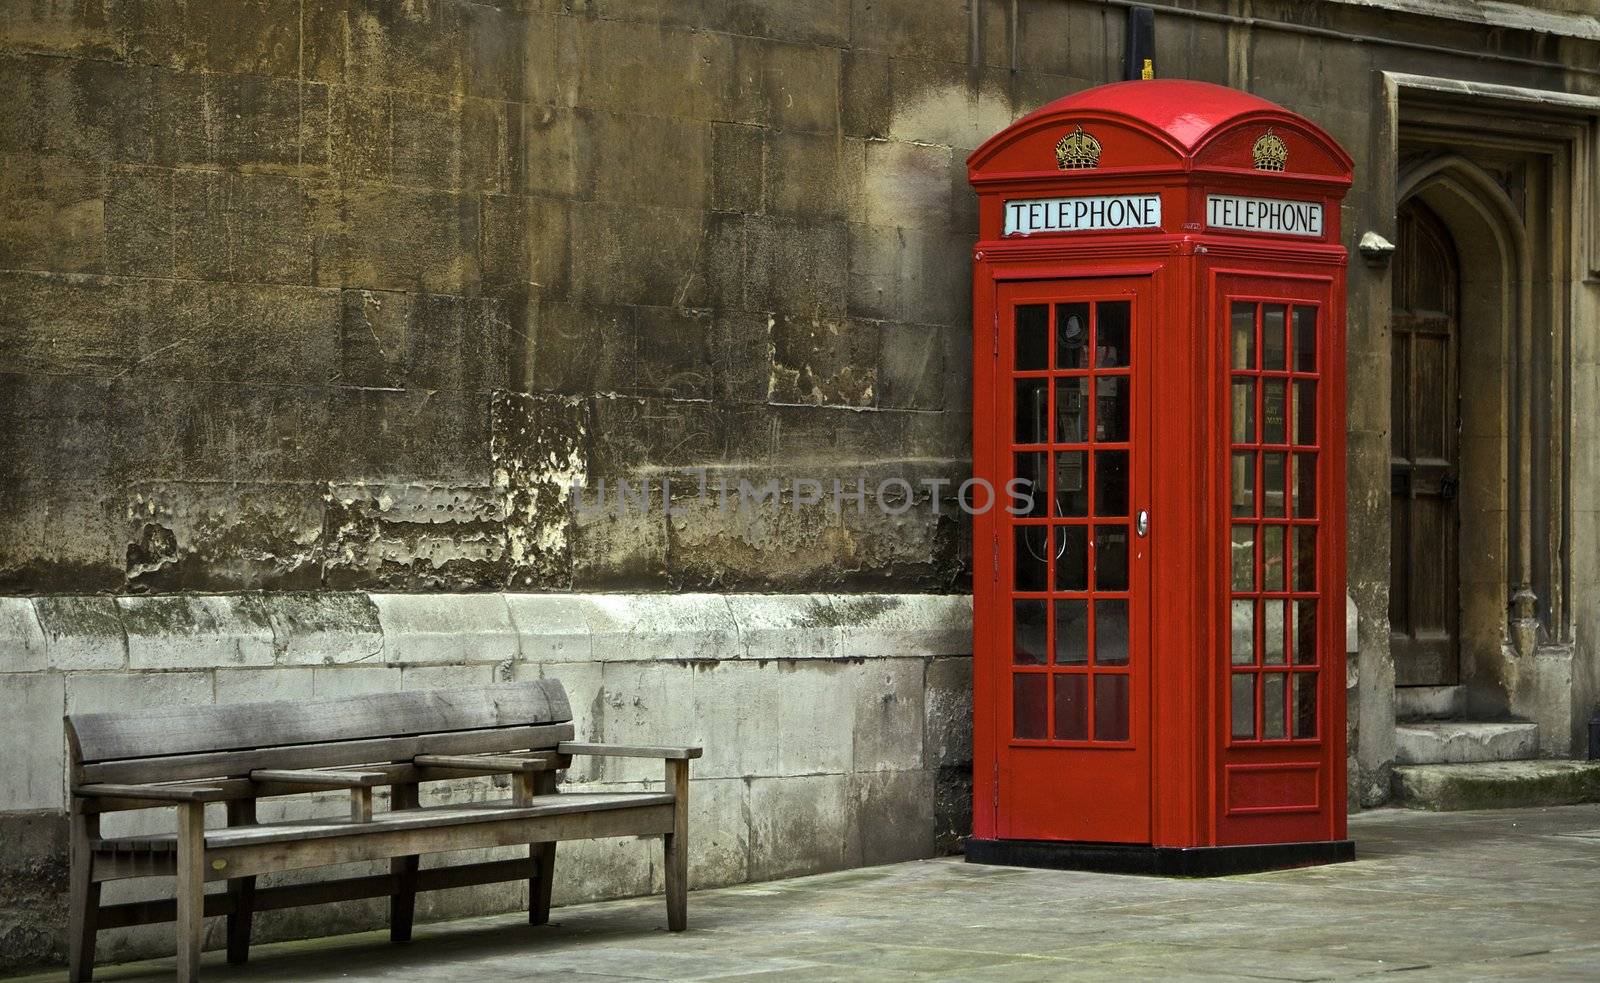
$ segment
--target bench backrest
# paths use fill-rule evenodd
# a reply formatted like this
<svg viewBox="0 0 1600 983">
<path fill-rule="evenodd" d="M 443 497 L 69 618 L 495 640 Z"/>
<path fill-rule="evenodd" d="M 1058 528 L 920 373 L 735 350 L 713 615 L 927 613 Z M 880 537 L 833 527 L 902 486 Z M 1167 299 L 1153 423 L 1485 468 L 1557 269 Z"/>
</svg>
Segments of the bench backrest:
<svg viewBox="0 0 1600 983">
<path fill-rule="evenodd" d="M 75 783 L 156 781 L 248 775 L 252 769 L 333 767 L 408 759 L 417 754 L 491 753 L 549 748 L 573 737 L 572 717 L 565 691 L 558 680 L 544 679 L 482 688 L 393 692 L 332 699 L 171 707 L 157 712 L 73 714 L 66 717 Z"/>
</svg>

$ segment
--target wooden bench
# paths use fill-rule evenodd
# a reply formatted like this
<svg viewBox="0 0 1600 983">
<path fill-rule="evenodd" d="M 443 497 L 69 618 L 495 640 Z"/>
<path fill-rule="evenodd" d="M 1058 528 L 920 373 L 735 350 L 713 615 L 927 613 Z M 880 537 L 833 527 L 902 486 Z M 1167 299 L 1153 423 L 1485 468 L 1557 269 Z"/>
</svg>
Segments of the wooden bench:
<svg viewBox="0 0 1600 983">
<path fill-rule="evenodd" d="M 158 712 L 68 715 L 71 762 L 70 978 L 91 979 L 96 933 L 101 929 L 175 920 L 178 980 L 197 979 L 205 916 L 227 916 L 227 961 L 246 962 L 254 911 L 389 896 L 391 940 L 409 940 L 417 891 L 526 879 L 529 883 L 529 921 L 537 926 L 548 921 L 556 841 L 626 835 L 663 837 L 668 925 L 675 932 L 686 928 L 688 763 L 701 749 L 574 744 L 570 705 L 559 681 L 542 680 L 476 689 L 390 693 L 339 699 L 167 708 Z M 663 792 L 558 792 L 557 776 L 577 754 L 664 758 L 666 786 Z M 324 792 L 349 790 L 347 816 L 258 823 L 255 802 L 262 797 Z M 424 782 L 509 774 L 510 798 L 439 806 L 421 806 L 417 789 Z M 257 888 L 257 875 L 298 868 L 389 859 L 389 873 Z M 101 813 L 175 806 L 176 830 L 156 835 L 102 836 Z M 174 900 L 100 905 L 100 884 L 116 879 L 176 875 Z M 525 844 L 528 857 L 420 869 L 419 854 Z M 227 827 L 206 829 L 205 807 L 208 802 L 226 803 Z M 374 788 L 389 788 L 389 810 L 374 811 Z M 226 881 L 226 893 L 205 894 L 206 882 Z"/>
</svg>

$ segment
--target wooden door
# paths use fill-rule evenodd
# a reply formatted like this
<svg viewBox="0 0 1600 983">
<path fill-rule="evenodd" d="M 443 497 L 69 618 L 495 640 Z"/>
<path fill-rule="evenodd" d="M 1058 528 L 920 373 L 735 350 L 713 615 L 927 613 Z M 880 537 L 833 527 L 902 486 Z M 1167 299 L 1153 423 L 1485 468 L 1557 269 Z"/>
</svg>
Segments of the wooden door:
<svg viewBox="0 0 1600 983">
<path fill-rule="evenodd" d="M 1148 526 L 1139 520 L 1149 501 L 1149 280 L 1087 279 L 1004 284 L 998 289 L 998 413 L 990 439 L 1007 448 L 1006 483 L 1022 479 L 1032 491 L 1029 503 L 1002 512 L 993 526 L 1006 629 L 1003 650 L 986 656 L 979 671 L 995 672 L 998 832 L 1003 838 L 1145 843 L 1150 841 L 1150 687 Z"/>
<path fill-rule="evenodd" d="M 1393 340 L 1391 406 L 1391 571 L 1389 616 L 1397 685 L 1449 685 L 1458 682 L 1459 567 L 1457 490 L 1459 486 L 1458 314 L 1459 266 L 1454 244 L 1440 219 L 1419 201 L 1402 204 L 1398 217 L 1398 245 L 1393 268 Z"/>
</svg>

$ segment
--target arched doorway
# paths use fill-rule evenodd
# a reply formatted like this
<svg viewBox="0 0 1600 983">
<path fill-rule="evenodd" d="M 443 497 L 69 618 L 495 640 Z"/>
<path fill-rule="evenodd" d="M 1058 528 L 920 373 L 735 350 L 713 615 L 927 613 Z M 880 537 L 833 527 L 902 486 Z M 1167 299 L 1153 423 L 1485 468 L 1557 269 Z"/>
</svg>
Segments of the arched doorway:
<svg viewBox="0 0 1600 983">
<path fill-rule="evenodd" d="M 1459 679 L 1459 560 L 1458 556 L 1461 416 L 1460 408 L 1459 321 L 1460 271 L 1458 253 L 1443 220 L 1418 199 L 1405 202 L 1398 211 L 1398 242 L 1393 271 L 1391 414 L 1391 570 L 1389 619 L 1397 685 L 1455 685 Z"/>
</svg>

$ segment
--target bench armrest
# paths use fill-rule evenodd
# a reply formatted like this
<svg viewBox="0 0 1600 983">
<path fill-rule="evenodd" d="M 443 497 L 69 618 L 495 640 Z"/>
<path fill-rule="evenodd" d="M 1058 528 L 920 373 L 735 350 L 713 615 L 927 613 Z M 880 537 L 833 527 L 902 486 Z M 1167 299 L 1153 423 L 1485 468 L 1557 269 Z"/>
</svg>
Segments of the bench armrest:
<svg viewBox="0 0 1600 983">
<path fill-rule="evenodd" d="M 703 749 L 699 747 L 636 746 L 562 742 L 556 747 L 559 753 L 571 755 L 580 755 L 658 758 L 676 760 L 688 760 L 702 757 Z"/>
<path fill-rule="evenodd" d="M 176 804 L 200 802 L 223 801 L 229 797 L 225 790 L 213 787 L 178 785 L 130 784 L 100 784 L 79 785 L 72 790 L 75 796 L 90 798 L 114 798 L 158 801 Z"/>
<path fill-rule="evenodd" d="M 250 772 L 250 777 L 253 781 L 327 788 L 349 788 L 372 787 L 387 784 L 392 780 L 387 772 L 302 769 L 257 769 Z"/>
<path fill-rule="evenodd" d="M 538 754 L 526 756 L 492 755 L 456 755 L 423 754 L 412 757 L 413 764 L 419 768 L 486 773 L 523 773 L 551 771 L 560 767 L 556 754 Z"/>
</svg>

